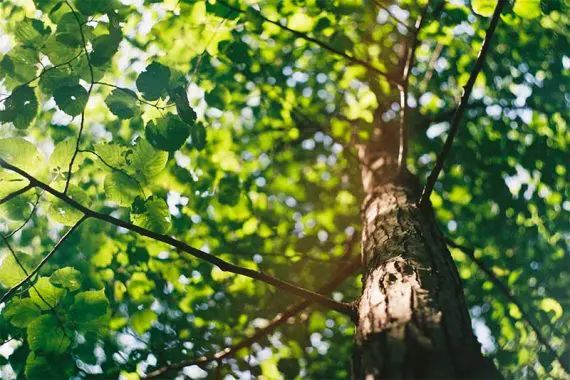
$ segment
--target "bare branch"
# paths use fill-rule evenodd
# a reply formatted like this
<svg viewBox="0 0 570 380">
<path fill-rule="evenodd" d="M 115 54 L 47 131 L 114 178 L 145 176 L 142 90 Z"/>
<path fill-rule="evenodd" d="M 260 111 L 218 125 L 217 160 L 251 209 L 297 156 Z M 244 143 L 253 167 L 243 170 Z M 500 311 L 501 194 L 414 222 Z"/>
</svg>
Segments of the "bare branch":
<svg viewBox="0 0 570 380">
<path fill-rule="evenodd" d="M 505 297 L 509 301 L 517 306 L 524 320 L 525 320 L 535 333 L 539 342 L 545 346 L 557 360 L 567 373 L 570 374 L 570 366 L 565 361 L 550 344 L 547 338 L 543 335 L 537 322 L 525 309 L 522 303 L 511 291 L 493 272 L 483 261 L 475 257 L 474 249 L 458 244 L 450 239 L 446 239 L 447 244 L 451 247 L 459 249 L 467 256 L 482 270 Z"/>
<path fill-rule="evenodd" d="M 251 336 L 243 340 L 232 346 L 218 352 L 195 359 L 188 360 L 178 363 L 174 363 L 158 369 L 147 374 L 144 379 L 158 378 L 169 372 L 193 365 L 203 365 L 213 361 L 219 361 L 232 355 L 239 350 L 243 348 L 248 347 L 264 338 L 297 314 L 311 305 L 312 301 L 306 300 L 289 307 L 286 311 L 275 316 L 267 326 L 258 330 Z M 359 257 L 352 259 L 348 265 L 343 265 L 341 271 L 327 284 L 320 289 L 319 292 L 325 294 L 330 292 L 337 288 L 344 280 L 356 272 L 361 266 L 361 259 Z"/>
<path fill-rule="evenodd" d="M 500 15 L 507 2 L 505 1 L 498 1 L 488 28 L 485 39 L 480 50 L 479 55 L 466 85 L 462 96 L 453 118 L 448 136 L 444 144 L 444 146 L 437 159 L 435 167 L 429 176 L 418 203 L 422 204 L 428 201 L 436 181 L 443 167 L 445 161 L 451 149 L 453 141 L 458 131 L 460 121 L 467 107 L 470 95 L 473 89 L 477 77 L 483 66 L 485 58 L 489 50 L 490 44 L 497 25 L 500 19 Z"/>
<path fill-rule="evenodd" d="M 80 225 L 88 216 L 83 216 L 80 220 L 73 225 L 60 239 L 55 245 L 52 249 L 32 271 L 23 279 L 17 284 L 12 287 L 4 294 L 0 300 L 0 304 L 4 302 L 16 291 L 20 288 L 34 276 L 51 258 L 56 253 L 58 249 L 71 235 Z"/>
<path fill-rule="evenodd" d="M 385 78 L 391 83 L 395 85 L 399 85 L 401 80 L 397 77 L 380 69 L 365 61 L 338 50 L 328 44 L 310 36 L 307 34 L 290 28 L 280 23 L 280 22 L 269 19 L 255 9 L 251 8 L 251 13 L 262 20 L 277 26 L 282 29 L 291 33 L 298 37 L 315 44 L 328 51 L 334 54 L 342 57 L 356 64 L 360 65 Z M 219 3 L 230 9 L 242 14 L 250 14 L 250 12 L 234 6 L 222 0 L 218 0 Z"/>
<path fill-rule="evenodd" d="M 341 313 L 352 317 L 354 314 L 354 309 L 352 305 L 335 301 L 327 297 L 317 293 L 294 285 L 267 274 L 233 264 L 208 253 L 191 246 L 170 236 L 154 232 L 133 224 L 93 210 L 84 206 L 71 198 L 64 193 L 58 191 L 22 170 L 12 165 L 0 158 L 0 166 L 17 173 L 30 181 L 33 185 L 42 189 L 74 208 L 84 213 L 86 217 L 97 219 L 131 231 L 143 236 L 165 243 L 173 247 L 212 264 L 218 266 L 221 270 L 241 275 L 267 283 L 287 292 L 312 301 L 326 307 Z"/>
</svg>

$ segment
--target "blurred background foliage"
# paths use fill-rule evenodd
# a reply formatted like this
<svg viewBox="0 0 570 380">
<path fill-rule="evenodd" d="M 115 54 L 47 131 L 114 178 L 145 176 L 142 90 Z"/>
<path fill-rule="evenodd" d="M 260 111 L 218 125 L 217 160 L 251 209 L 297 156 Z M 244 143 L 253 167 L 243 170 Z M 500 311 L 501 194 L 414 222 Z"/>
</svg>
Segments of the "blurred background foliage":
<svg viewBox="0 0 570 380">
<path fill-rule="evenodd" d="M 398 93 L 382 75 L 263 19 L 274 20 L 386 72 L 397 70 L 402 44 L 427 1 L 337 0 L 229 1 L 244 12 L 235 12 L 221 1 L 173 0 L 71 1 L 83 21 L 92 62 L 101 61 L 91 73 L 81 47 L 79 30 L 63 2 L 52 0 L 6 0 L 0 3 L 0 99 L 37 76 L 43 66 L 73 61 L 31 83 L 39 108 L 7 120 L 10 107 L 35 107 L 23 93 L 3 103 L 0 149 L 9 153 L 14 138 L 25 138 L 31 146 L 18 145 L 14 160 L 61 191 L 80 124 L 85 95 L 92 76 L 95 82 L 86 107 L 83 136 L 69 193 L 99 211 L 145 224 L 244 267 L 257 269 L 312 290 L 323 285 L 360 250 L 351 237 L 360 235 L 359 203 L 362 198 L 356 143 L 366 141 L 375 124 L 390 128 L 398 123 Z M 564 378 L 568 375 L 538 339 L 521 313 L 529 315 L 563 360 L 570 361 L 569 197 L 570 91 L 570 3 L 566 0 L 520 0 L 507 4 L 451 154 L 431 198 L 440 226 L 448 238 L 469 248 L 522 303 L 524 310 L 511 303 L 475 262 L 459 249 L 451 249 L 463 280 L 476 335 L 506 378 Z M 33 341 L 35 318 L 53 318 L 30 307 L 29 323 L 10 320 L 9 305 L 33 296 L 33 288 L 14 297 L 2 312 L 0 327 L 2 378 L 22 377 L 133 378 L 167 364 L 211 354 L 242 340 L 298 300 L 253 279 L 228 274 L 161 244 L 98 221 L 87 220 L 43 269 L 36 285 L 50 294 L 72 335 L 60 335 L 57 347 Z M 445 139 L 450 120 L 481 45 L 495 1 L 457 0 L 434 3 L 419 36 L 421 42 L 411 77 L 411 151 L 407 165 L 425 180 Z M 285 378 L 346 379 L 349 375 L 353 329 L 350 319 L 314 306 L 268 336 L 223 361 L 188 367 L 178 375 L 193 378 L 218 375 L 224 378 Z M 34 189 L 0 206 L 1 228 L 16 251 L 26 266 L 33 268 L 78 216 L 41 192 Z M 187 94 L 206 137 L 192 136 L 167 153 L 150 147 L 148 125 L 175 111 L 172 97 L 160 93 L 168 80 L 189 83 Z M 3 246 L 0 282 L 7 289 L 21 273 Z M 360 294 L 360 277 L 352 277 L 333 293 L 334 299 L 350 301 Z M 141 194 L 154 197 L 139 207 L 170 219 L 157 224 L 131 202 Z M 53 273 L 63 267 L 79 271 L 65 274 L 67 295 L 59 295 Z M 93 326 L 81 326 L 81 318 L 91 318 L 80 302 L 99 307 Z M 9 173 L 2 171 L 0 197 L 11 193 Z M 159 80 L 163 66 L 169 68 L 170 77 Z M 131 95 L 112 86 L 129 88 Z M 111 170 L 105 162 L 126 171 Z"/>
</svg>

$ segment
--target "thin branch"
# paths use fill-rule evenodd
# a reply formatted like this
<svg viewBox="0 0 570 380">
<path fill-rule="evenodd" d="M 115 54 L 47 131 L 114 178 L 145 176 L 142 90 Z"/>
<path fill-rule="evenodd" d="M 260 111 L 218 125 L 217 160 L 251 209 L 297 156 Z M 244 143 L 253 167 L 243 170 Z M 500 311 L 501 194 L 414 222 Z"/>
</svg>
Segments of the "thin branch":
<svg viewBox="0 0 570 380">
<path fill-rule="evenodd" d="M 66 5 L 69 7 L 79 27 L 80 34 L 82 39 L 83 49 L 86 55 L 87 62 L 90 72 L 90 79 L 91 79 L 88 91 L 87 92 L 87 101 L 88 101 L 94 86 L 94 73 L 93 68 L 87 48 L 87 43 L 83 29 L 83 26 L 80 20 L 78 15 L 74 9 L 70 4 L 68 0 L 65 0 Z M 70 161 L 69 166 L 68 172 L 63 192 L 66 193 L 68 189 L 71 178 L 73 165 L 77 156 L 79 148 L 81 141 L 82 133 L 84 129 L 85 117 L 85 110 L 87 103 L 85 105 L 81 113 L 81 118 L 80 127 L 74 152 Z"/>
<path fill-rule="evenodd" d="M 135 94 L 129 90 L 119 86 L 110 83 L 98 81 L 95 81 L 94 84 L 96 85 L 100 85 L 109 87 L 117 89 L 130 96 L 137 100 L 139 102 L 144 104 L 149 105 L 159 110 L 162 110 L 170 108 L 176 105 L 174 103 L 168 104 L 164 106 L 159 106 L 151 102 L 145 100 L 139 97 Z"/>
<path fill-rule="evenodd" d="M 34 187 L 34 186 L 29 183 L 24 187 L 20 189 L 9 194 L 0 200 L 0 205 L 7 202 L 16 197 L 26 192 Z"/>
<path fill-rule="evenodd" d="M 409 78 L 411 70 L 414 64 L 416 50 L 419 43 L 419 34 L 424 24 L 431 2 L 428 1 L 422 12 L 421 16 L 416 20 L 415 29 L 411 36 L 411 43 L 409 43 L 409 49 L 406 50 L 404 60 L 405 64 L 402 70 L 402 84 L 398 86 L 400 94 L 400 117 L 399 140 L 398 165 L 398 169 L 401 173 L 404 168 L 408 149 L 408 133 L 407 118 L 409 111 L 408 105 L 409 87 Z"/>
<path fill-rule="evenodd" d="M 97 152 L 91 150 L 85 149 L 78 149 L 79 154 L 80 153 L 89 153 L 94 155 L 106 166 L 112 170 L 115 171 L 119 172 L 124 175 L 135 181 L 140 189 L 142 194 L 146 197 L 146 194 L 143 187 L 139 181 L 135 178 L 130 175 L 125 171 L 121 169 L 115 167 L 106 162 Z"/>
<path fill-rule="evenodd" d="M 380 0 L 374 0 L 374 4 L 379 8 L 385 11 L 391 19 L 392 19 L 398 24 L 404 27 L 409 31 L 412 30 L 413 32 L 414 28 L 409 26 L 408 24 L 401 20 L 396 16 L 393 13 L 386 5 L 382 4 Z"/>
<path fill-rule="evenodd" d="M 25 227 L 25 226 L 31 219 L 37 210 L 41 197 L 43 192 L 39 194 L 38 194 L 37 198 L 33 206 L 32 210 L 28 216 L 22 223 L 22 224 L 7 235 L 5 236 L 8 238 L 12 237 L 15 234 Z"/>
<path fill-rule="evenodd" d="M 32 278 L 51 258 L 56 253 L 58 249 L 71 235 L 80 225 L 88 216 L 83 216 L 80 220 L 73 225 L 60 239 L 55 245 L 52 249 L 32 271 L 23 279 L 17 284 L 12 287 L 4 294 L 0 300 L 0 304 L 4 302 L 16 291 Z"/>
<path fill-rule="evenodd" d="M 315 44 L 328 51 L 334 54 L 342 57 L 356 64 L 360 65 L 385 78 L 391 83 L 398 86 L 401 80 L 397 77 L 380 69 L 365 61 L 345 53 L 336 49 L 330 45 L 315 38 L 311 37 L 307 34 L 290 28 L 277 21 L 269 19 L 252 7 L 250 12 L 234 6 L 222 0 L 218 0 L 219 3 L 230 9 L 242 14 L 252 14 L 264 21 L 277 26 L 282 29 L 291 33 L 298 37 Z"/>
<path fill-rule="evenodd" d="M 264 338 L 297 314 L 311 305 L 312 301 L 306 300 L 289 307 L 286 311 L 275 316 L 267 326 L 258 330 L 251 336 L 243 340 L 232 346 L 215 353 L 195 359 L 170 364 L 147 374 L 143 379 L 161 378 L 167 373 L 175 370 L 179 370 L 185 367 L 193 365 L 202 365 L 214 361 L 219 361 L 232 355 L 240 349 L 248 347 Z M 358 256 L 348 264 L 343 266 L 339 273 L 328 283 L 318 291 L 324 294 L 329 293 L 335 289 L 347 278 L 356 272 L 361 266 L 361 260 Z"/>
<path fill-rule="evenodd" d="M 317 293 L 294 285 L 267 274 L 233 264 L 208 253 L 191 246 L 170 236 L 154 232 L 133 224 L 116 218 L 110 215 L 100 213 L 85 206 L 72 199 L 64 193 L 58 191 L 22 170 L 12 165 L 0 158 L 0 166 L 17 173 L 27 179 L 33 184 L 51 194 L 62 201 L 85 214 L 85 216 L 103 221 L 126 229 L 143 236 L 148 237 L 156 241 L 160 241 L 189 254 L 217 266 L 223 271 L 238 274 L 270 284 L 282 290 L 306 299 L 320 304 L 326 307 L 352 317 L 355 314 L 352 305 L 335 301 L 327 297 Z"/>
<path fill-rule="evenodd" d="M 9 242 L 8 238 L 3 235 L 1 235 L 1 237 L 4 243 L 10 252 L 17 264 L 23 272 L 25 276 L 29 276 L 29 280 L 33 276 L 30 276 L 27 270 L 18 257 L 15 251 Z M 36 292 L 41 301 L 52 310 L 54 310 L 54 308 L 43 296 L 32 282 L 32 287 Z"/>
<path fill-rule="evenodd" d="M 28 85 L 36 80 L 40 78 L 46 73 L 57 68 L 67 65 L 74 61 L 76 59 L 83 54 L 83 50 L 80 53 L 69 60 L 64 62 L 47 68 L 43 68 L 39 75 L 25 82 L 18 86 L 19 87 Z M 14 93 L 12 92 L 11 94 L 1 99 L 0 98 L 0 103 L 1 103 L 7 100 L 12 97 Z"/>
<path fill-rule="evenodd" d="M 420 93 L 424 93 L 426 91 L 428 84 L 432 77 L 436 67 L 436 63 L 444 49 L 444 44 L 438 43 L 434 49 L 427 67 L 428 67 L 428 71 L 424 75 L 418 87 Z"/>
<path fill-rule="evenodd" d="M 470 95 L 473 89 L 476 79 L 484 64 L 485 58 L 489 50 L 490 44 L 497 25 L 500 19 L 500 15 L 503 9 L 508 2 L 504 1 L 498 1 L 496 6 L 477 60 L 466 85 L 462 96 L 453 118 L 448 136 L 445 142 L 442 150 L 439 155 L 433 170 L 430 174 L 421 195 L 419 202 L 421 204 L 427 202 L 432 191 L 446 159 L 451 149 L 453 141 L 458 131 L 460 121 L 467 107 Z"/>
<path fill-rule="evenodd" d="M 523 305 L 511 291 L 493 272 L 483 261 L 475 257 L 474 249 L 458 244 L 450 239 L 446 239 L 446 243 L 451 247 L 459 249 L 467 256 L 482 270 L 505 297 L 510 302 L 517 306 L 523 319 L 525 320 L 535 333 L 539 342 L 545 346 L 557 360 L 567 373 L 570 374 L 570 366 L 557 352 L 550 344 L 547 338 L 543 335 L 537 322 L 525 309 Z"/>
</svg>

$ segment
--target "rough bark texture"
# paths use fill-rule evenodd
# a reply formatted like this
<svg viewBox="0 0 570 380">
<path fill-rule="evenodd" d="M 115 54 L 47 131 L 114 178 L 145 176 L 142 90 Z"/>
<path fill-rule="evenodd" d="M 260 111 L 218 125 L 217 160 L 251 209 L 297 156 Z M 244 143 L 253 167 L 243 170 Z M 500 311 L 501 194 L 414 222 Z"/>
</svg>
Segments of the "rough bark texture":
<svg viewBox="0 0 570 380">
<path fill-rule="evenodd" d="M 378 134 L 369 145 L 361 149 L 360 156 L 365 164 L 362 172 L 363 184 L 366 195 L 361 211 L 363 220 L 362 257 L 365 268 L 362 296 L 358 304 L 358 314 L 356 340 L 353 364 L 353 375 L 355 379 L 403 378 L 501 378 L 493 363 L 481 355 L 480 346 L 473 334 L 460 279 L 442 235 L 436 225 L 431 206 L 424 206 L 421 210 L 417 204 L 420 190 L 417 179 L 406 171 L 398 176 L 395 164 L 395 153 L 384 147 L 394 145 Z"/>
</svg>

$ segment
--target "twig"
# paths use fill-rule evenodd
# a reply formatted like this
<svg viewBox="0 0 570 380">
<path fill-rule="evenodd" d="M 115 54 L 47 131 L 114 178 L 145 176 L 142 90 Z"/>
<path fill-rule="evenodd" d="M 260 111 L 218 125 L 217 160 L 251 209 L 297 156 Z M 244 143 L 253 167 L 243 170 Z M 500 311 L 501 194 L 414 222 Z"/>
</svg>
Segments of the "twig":
<svg viewBox="0 0 570 380">
<path fill-rule="evenodd" d="M 251 8 L 254 15 L 264 21 L 272 24 L 295 35 L 296 36 L 305 40 L 313 43 L 334 54 L 342 57 L 356 64 L 360 65 L 385 78 L 391 83 L 398 86 L 401 80 L 397 77 L 380 69 L 365 61 L 349 55 L 344 52 L 337 50 L 328 44 L 317 39 L 309 36 L 305 33 L 292 29 L 284 25 L 277 21 L 269 19 L 255 9 Z M 218 0 L 219 3 L 241 14 L 249 14 L 249 12 L 234 6 L 222 0 Z"/>
<path fill-rule="evenodd" d="M 285 323 L 300 312 L 308 307 L 313 303 L 309 300 L 305 300 L 290 307 L 284 312 L 279 314 L 265 327 L 258 330 L 251 336 L 230 347 L 215 353 L 195 359 L 170 364 L 149 373 L 143 378 L 146 379 L 158 378 L 169 372 L 193 365 L 202 365 L 214 361 L 219 361 L 232 355 L 240 349 L 251 346 L 254 343 L 259 341 L 266 336 L 274 331 L 281 325 Z M 320 289 L 319 292 L 325 294 L 330 292 L 338 287 L 343 281 L 354 273 L 361 267 L 361 260 L 358 256 L 347 265 L 343 265 L 341 271 L 327 284 Z"/>
<path fill-rule="evenodd" d="M 31 219 L 37 210 L 39 203 L 40 200 L 43 192 L 39 194 L 38 195 L 36 201 L 33 206 L 32 210 L 28 216 L 22 223 L 22 224 L 7 235 L 5 236 L 8 238 L 12 237 L 15 234 L 21 230 Z"/>
<path fill-rule="evenodd" d="M 115 167 L 106 162 L 97 152 L 91 150 L 85 149 L 78 149 L 79 154 L 80 153 L 89 153 L 94 155 L 106 166 L 112 170 L 115 171 L 119 172 L 124 175 L 128 177 L 136 182 L 141 192 L 145 197 L 146 199 L 146 194 L 143 187 L 139 181 L 137 179 L 130 175 L 125 171 L 121 169 Z"/>
<path fill-rule="evenodd" d="M 488 52 L 493 35 L 500 18 L 500 14 L 507 3 L 506 1 L 498 1 L 496 6 L 477 60 L 466 85 L 462 96 L 453 118 L 448 136 L 444 144 L 444 146 L 437 159 L 435 167 L 429 176 L 418 203 L 423 204 L 428 201 L 436 181 L 443 167 L 445 161 L 451 149 L 453 141 L 458 131 L 460 121 L 467 107 L 470 95 L 473 89 L 477 77 L 483 66 L 485 58 Z"/>
<path fill-rule="evenodd" d="M 327 297 L 317 293 L 294 285 L 267 274 L 233 264 L 208 253 L 191 246 L 170 236 L 154 232 L 133 224 L 116 218 L 110 215 L 100 213 L 89 208 L 79 203 L 63 193 L 56 190 L 24 171 L 12 165 L 0 158 L 0 166 L 17 173 L 27 179 L 36 186 L 46 191 L 72 207 L 85 214 L 86 217 L 97 219 L 131 231 L 143 236 L 148 237 L 156 241 L 160 241 L 189 254 L 219 267 L 221 270 L 241 275 L 267 283 L 287 292 L 312 301 L 326 307 L 341 313 L 352 317 L 354 313 L 353 305 L 335 301 Z"/>
<path fill-rule="evenodd" d="M 98 81 L 95 81 L 94 84 L 97 85 L 107 86 L 113 88 L 117 89 L 130 96 L 137 100 L 138 102 L 149 105 L 159 110 L 162 110 L 170 108 L 176 105 L 174 103 L 168 104 L 164 106 L 158 106 L 158 105 L 140 98 L 131 92 L 124 88 L 110 83 Z"/>
<path fill-rule="evenodd" d="M 1 237 L 4 243 L 10 252 L 17 264 L 23 272 L 26 277 L 30 280 L 32 276 L 30 276 L 27 270 L 18 257 L 15 251 L 12 247 L 7 238 L 3 235 L 1 235 Z M 41 301 L 49 308 L 53 310 L 54 308 L 43 296 L 32 282 L 32 287 L 36 292 Z"/>
<path fill-rule="evenodd" d="M 409 31 L 412 30 L 413 32 L 414 28 L 409 26 L 408 24 L 401 20 L 396 16 L 393 13 L 386 5 L 382 4 L 380 0 L 374 0 L 375 5 L 386 12 L 390 18 L 391 18 L 398 24 L 404 27 Z"/>
<path fill-rule="evenodd" d="M 517 306 L 523 319 L 525 320 L 535 333 L 539 342 L 545 346 L 557 360 L 567 373 L 570 374 L 570 366 L 565 361 L 550 344 L 545 336 L 541 332 L 537 322 L 533 319 L 531 315 L 525 311 L 523 305 L 511 291 L 493 272 L 483 261 L 475 257 L 474 249 L 458 244 L 450 239 L 446 239 L 447 244 L 451 247 L 459 249 L 467 256 L 482 270 L 505 297 L 510 302 Z"/>
<path fill-rule="evenodd" d="M 35 275 L 49 260 L 56 253 L 58 249 L 77 228 L 88 216 L 83 216 L 80 220 L 73 225 L 60 239 L 52 249 L 32 271 L 23 279 L 17 284 L 12 287 L 4 294 L 0 300 L 0 304 L 4 302 L 16 291 L 21 287 Z"/>
<path fill-rule="evenodd" d="M 81 113 L 81 118 L 80 127 L 74 152 L 70 161 L 69 166 L 67 177 L 63 192 L 66 193 L 68 189 L 71 178 L 73 165 L 77 156 L 80 144 L 85 121 L 85 109 L 93 88 L 94 84 L 94 73 L 93 68 L 87 48 L 87 44 L 84 32 L 83 31 L 83 27 L 78 15 L 74 9 L 70 4 L 68 0 L 65 0 L 66 5 L 69 7 L 78 25 L 82 41 L 83 47 L 90 72 L 90 77 L 91 79 L 88 91 L 87 92 L 87 100 L 84 108 Z"/>
<path fill-rule="evenodd" d="M 16 191 L 9 194 L 0 200 L 0 205 L 7 202 L 16 197 L 26 192 L 34 187 L 29 183 L 24 187 Z"/>
<path fill-rule="evenodd" d="M 19 87 L 28 85 L 36 80 L 40 78 L 46 73 L 57 68 L 67 65 L 74 61 L 76 59 L 83 54 L 83 50 L 80 53 L 69 60 L 65 62 L 46 68 L 42 69 L 42 70 L 39 75 L 31 79 L 26 82 L 22 83 Z M 14 93 L 12 92 L 11 94 L 1 99 L 0 98 L 0 103 L 1 103 L 7 100 L 12 97 Z"/>
<path fill-rule="evenodd" d="M 419 34 L 424 23 L 430 6 L 430 2 L 429 0 L 422 12 L 421 16 L 416 20 L 415 29 L 411 36 L 411 43 L 405 54 L 404 66 L 402 72 L 402 83 L 398 86 L 400 94 L 400 117 L 399 140 L 398 163 L 398 169 L 400 174 L 405 167 L 405 161 L 407 156 L 408 146 L 408 133 L 407 118 L 409 111 L 408 106 L 409 84 L 409 78 L 411 70 L 414 64 L 416 50 L 419 42 Z"/>
</svg>

